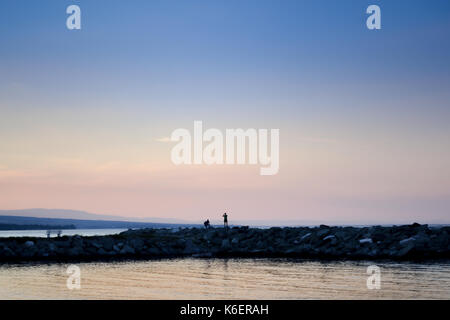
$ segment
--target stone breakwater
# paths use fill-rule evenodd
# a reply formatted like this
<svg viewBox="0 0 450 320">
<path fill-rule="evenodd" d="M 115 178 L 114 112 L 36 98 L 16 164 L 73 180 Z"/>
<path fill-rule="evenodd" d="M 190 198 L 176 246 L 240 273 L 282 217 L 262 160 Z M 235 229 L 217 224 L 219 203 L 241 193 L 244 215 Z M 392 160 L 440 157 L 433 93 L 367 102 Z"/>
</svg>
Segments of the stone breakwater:
<svg viewBox="0 0 450 320">
<path fill-rule="evenodd" d="M 77 260 L 82 261 L 128 259 L 146 259 L 189 256 L 200 257 L 283 257 L 335 259 L 450 259 L 450 227 L 430 228 L 426 225 L 413 224 L 413 225 L 386 227 L 377 226 L 360 228 L 352 227 L 334 227 L 322 226 L 313 228 L 303 227 L 294 227 L 262 229 L 243 227 L 234 227 L 227 230 L 220 228 L 149 229 L 129 230 L 116 235 L 91 237 L 67 236 L 56 238 L 0 238 L 0 261 L 5 262 L 38 261 L 58 261 Z"/>
</svg>

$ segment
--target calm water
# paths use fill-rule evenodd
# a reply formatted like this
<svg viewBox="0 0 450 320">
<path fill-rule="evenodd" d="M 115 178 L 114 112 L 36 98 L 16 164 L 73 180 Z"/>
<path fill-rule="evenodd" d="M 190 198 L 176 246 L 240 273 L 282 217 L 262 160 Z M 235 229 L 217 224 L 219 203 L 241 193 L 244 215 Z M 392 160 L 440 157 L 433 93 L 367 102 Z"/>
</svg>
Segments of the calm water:
<svg viewBox="0 0 450 320">
<path fill-rule="evenodd" d="M 116 234 L 120 233 L 128 229 L 71 229 L 69 230 L 62 230 L 62 236 L 66 235 L 70 236 L 74 235 L 89 236 L 96 236 Z M 10 230 L 6 231 L 0 231 L 0 238 L 11 237 L 47 237 L 47 230 Z M 54 237 L 57 235 L 54 233 L 50 236 Z"/>
<path fill-rule="evenodd" d="M 105 263 L 81 263 L 77 265 L 81 268 L 81 290 L 67 290 L 66 281 L 68 276 L 66 272 L 67 264 L 25 265 L 0 265 L 0 299 L 450 299 L 450 262 L 426 264 L 408 263 L 376 263 L 381 269 L 381 290 L 368 290 L 366 285 L 367 277 L 366 271 L 371 262 L 317 262 L 282 259 L 175 259 L 170 260 Z"/>
</svg>

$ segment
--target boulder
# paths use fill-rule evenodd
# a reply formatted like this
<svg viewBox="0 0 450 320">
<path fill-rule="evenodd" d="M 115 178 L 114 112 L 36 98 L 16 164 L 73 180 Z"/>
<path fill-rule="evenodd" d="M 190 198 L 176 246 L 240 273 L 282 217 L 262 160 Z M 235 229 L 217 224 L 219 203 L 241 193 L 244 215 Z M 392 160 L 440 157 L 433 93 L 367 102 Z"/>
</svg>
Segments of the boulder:
<svg viewBox="0 0 450 320">
<path fill-rule="evenodd" d="M 62 241 L 54 241 L 53 243 L 59 248 L 70 248 L 71 246 L 71 242 L 69 240 L 66 240 Z"/>
<path fill-rule="evenodd" d="M 25 245 L 25 247 L 29 248 L 34 246 L 35 245 L 33 241 L 26 241 L 24 245 Z"/>
<path fill-rule="evenodd" d="M 152 255 L 157 256 L 161 254 L 161 252 L 158 248 L 154 247 L 150 247 L 152 248 L 148 248 L 146 251 L 146 253 Z"/>
<path fill-rule="evenodd" d="M 302 241 L 311 236 L 312 233 L 310 232 L 304 235 L 300 238 L 300 241 Z"/>
<path fill-rule="evenodd" d="M 97 249 L 99 249 L 103 247 L 102 245 L 96 242 L 91 242 L 91 245 Z"/>
<path fill-rule="evenodd" d="M 106 250 L 110 251 L 113 250 L 114 240 L 110 237 L 107 236 L 101 239 L 101 241 L 102 247 Z"/>
<path fill-rule="evenodd" d="M 124 254 L 127 255 L 131 254 L 135 254 L 135 249 L 131 247 L 128 245 L 124 245 L 122 249 L 120 250 L 120 254 Z"/>
<path fill-rule="evenodd" d="M 331 231 L 327 228 L 323 229 L 319 229 L 321 230 L 317 231 L 316 235 L 319 237 L 322 237 L 328 234 Z"/>
<path fill-rule="evenodd" d="M 183 251 L 184 254 L 195 254 L 200 252 L 200 249 L 191 241 L 193 240 L 188 239 L 185 244 L 185 247 Z"/>
<path fill-rule="evenodd" d="M 8 247 L 4 247 L 1 253 L 1 256 L 9 257 L 13 257 L 17 254 Z"/>
<path fill-rule="evenodd" d="M 224 239 L 222 240 L 221 249 L 226 250 L 230 248 L 230 243 L 229 239 Z"/>
<path fill-rule="evenodd" d="M 204 253 L 200 253 L 192 254 L 192 257 L 197 258 L 210 258 L 214 255 L 210 252 L 206 252 Z"/>
<path fill-rule="evenodd" d="M 256 243 L 256 247 L 260 249 L 263 248 L 267 247 L 266 246 L 266 243 L 264 241 L 260 240 Z"/>
<path fill-rule="evenodd" d="M 82 255 L 83 253 L 83 251 L 81 247 L 72 247 L 74 248 L 69 248 L 66 252 L 67 255 L 73 257 L 77 257 Z"/>
<path fill-rule="evenodd" d="M 397 257 L 404 257 L 409 254 L 411 253 L 411 252 L 415 247 L 413 242 L 409 242 L 405 247 L 399 250 L 396 254 Z"/>
<path fill-rule="evenodd" d="M 414 241 L 417 239 L 414 237 L 409 237 L 411 238 L 404 239 L 399 242 L 401 245 L 405 245 L 409 243 L 410 242 Z"/>
<path fill-rule="evenodd" d="M 143 240 L 139 239 L 133 239 L 129 241 L 129 245 L 137 251 L 139 251 L 138 252 L 143 250 L 144 242 Z"/>
</svg>

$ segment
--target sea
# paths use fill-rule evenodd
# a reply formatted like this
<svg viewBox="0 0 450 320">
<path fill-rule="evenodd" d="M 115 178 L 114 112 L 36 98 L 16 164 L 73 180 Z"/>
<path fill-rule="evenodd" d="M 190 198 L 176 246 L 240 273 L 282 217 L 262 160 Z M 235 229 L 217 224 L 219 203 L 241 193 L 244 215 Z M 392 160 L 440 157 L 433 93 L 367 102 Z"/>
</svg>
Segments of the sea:
<svg viewBox="0 0 450 320">
<path fill-rule="evenodd" d="M 75 267 L 79 270 L 79 287 L 74 287 L 73 264 L 59 263 L 0 264 L 0 299 L 74 299 L 78 300 L 127 299 L 310 299 L 450 299 L 450 262 L 407 263 L 362 261 L 316 261 L 285 259 L 206 259 L 185 258 L 142 261 L 76 263 Z M 371 271 L 374 265 L 379 268 L 379 286 L 374 288 Z"/>
<path fill-rule="evenodd" d="M 99 236 L 117 234 L 127 230 L 128 229 L 116 229 L 110 228 L 112 229 L 73 229 L 61 230 L 61 236 L 67 235 L 68 236 L 78 235 L 85 236 Z M 41 238 L 47 237 L 47 230 L 2 230 L 0 233 L 0 238 L 15 237 L 43 237 Z M 52 230 L 51 237 L 56 237 L 59 230 Z"/>
</svg>

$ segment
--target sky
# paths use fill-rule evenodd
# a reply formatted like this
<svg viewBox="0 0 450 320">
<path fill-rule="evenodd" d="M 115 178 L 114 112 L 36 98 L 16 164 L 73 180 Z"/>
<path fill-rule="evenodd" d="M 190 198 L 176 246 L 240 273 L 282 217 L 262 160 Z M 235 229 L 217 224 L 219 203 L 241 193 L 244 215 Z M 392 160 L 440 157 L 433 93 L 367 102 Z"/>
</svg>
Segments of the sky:
<svg viewBox="0 0 450 320">
<path fill-rule="evenodd" d="M 220 219 L 223 212 L 229 212 L 229 220 L 316 221 L 335 223 L 450 223 L 450 2 L 446 0 L 422 1 L 226 0 L 157 1 L 81 0 L 2 0 L 0 4 L 0 209 L 61 208 L 132 217 L 164 217 L 196 221 Z M 259 165 L 173 165 L 170 156 L 173 143 L 167 141 L 174 129 L 181 128 L 192 130 L 195 119 L 202 121 L 205 128 L 260 128 L 280 130 L 280 170 L 273 176 L 259 176 Z M 366 7 L 375 3 L 381 7 L 381 30 L 368 30 Z M 74 3 L 81 8 L 81 30 L 68 30 L 66 8 Z"/>
</svg>

